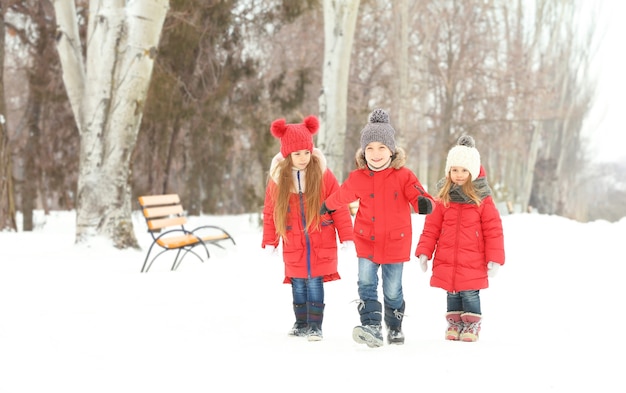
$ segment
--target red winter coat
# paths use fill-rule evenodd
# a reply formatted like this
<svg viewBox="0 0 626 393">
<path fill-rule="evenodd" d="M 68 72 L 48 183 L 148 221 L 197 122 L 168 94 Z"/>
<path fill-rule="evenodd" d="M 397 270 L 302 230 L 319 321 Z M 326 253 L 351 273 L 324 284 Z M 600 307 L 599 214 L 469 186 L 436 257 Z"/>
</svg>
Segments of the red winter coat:
<svg viewBox="0 0 626 393">
<path fill-rule="evenodd" d="M 303 213 L 300 203 L 300 196 L 297 192 L 290 195 L 286 240 L 282 242 L 285 268 L 285 276 L 284 283 L 291 283 L 290 278 L 308 278 L 308 262 L 310 262 L 311 272 L 311 277 L 324 276 L 324 281 L 328 281 L 340 279 L 338 272 L 337 233 L 341 241 L 353 241 L 352 228 L 352 220 L 347 206 L 333 213 L 331 219 L 326 218 L 322 223 L 319 230 L 312 229 L 308 232 L 304 231 L 303 220 Z M 270 179 L 266 191 L 265 202 L 263 210 L 263 236 L 262 247 L 269 245 L 277 247 L 279 240 L 273 220 L 274 202 L 271 197 L 272 191 L 277 185 L 274 179 Z M 326 161 L 321 151 L 315 148 L 313 153 L 321 159 L 325 192 L 323 199 L 339 188 L 338 182 L 331 170 L 326 167 Z M 284 159 L 280 153 L 272 160 L 271 174 L 279 161 Z M 319 205 L 311 208 L 319 209 Z"/>
<path fill-rule="evenodd" d="M 488 288 L 487 262 L 491 261 L 503 265 L 505 260 L 503 233 L 501 218 L 492 198 L 484 176 L 480 177 L 473 183 L 484 184 L 479 190 L 479 195 L 483 195 L 480 206 L 476 206 L 473 202 L 451 202 L 447 208 L 438 199 L 435 211 L 426 217 L 424 227 L 415 252 L 416 256 L 425 255 L 430 259 L 435 252 L 432 266 L 431 286 L 441 288 L 449 292 L 455 292 Z M 485 191 L 484 196 L 480 189 Z M 485 172 L 481 169 L 481 175 Z"/>
<path fill-rule="evenodd" d="M 342 208 L 355 200 L 359 200 L 359 205 L 354 224 L 354 240 L 357 257 L 366 258 L 378 264 L 399 263 L 409 261 L 411 253 L 412 233 L 411 206 L 418 212 L 417 200 L 418 196 L 423 196 L 429 199 L 434 207 L 434 200 L 424 189 L 413 172 L 404 166 L 406 159 L 405 152 L 399 148 L 389 168 L 381 171 L 372 171 L 368 168 L 361 149 L 356 152 L 357 167 L 342 184 L 338 192 L 327 198 L 325 202 L 329 210 Z"/>
</svg>

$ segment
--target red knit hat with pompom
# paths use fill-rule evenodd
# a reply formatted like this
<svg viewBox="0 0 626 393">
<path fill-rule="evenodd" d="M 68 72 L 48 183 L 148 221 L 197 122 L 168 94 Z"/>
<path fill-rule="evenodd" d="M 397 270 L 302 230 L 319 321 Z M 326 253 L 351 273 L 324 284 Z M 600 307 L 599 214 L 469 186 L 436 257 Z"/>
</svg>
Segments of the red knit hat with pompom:
<svg viewBox="0 0 626 393">
<path fill-rule="evenodd" d="M 301 150 L 306 150 L 313 151 L 313 135 L 319 130 L 319 119 L 312 115 L 305 118 L 301 124 L 287 124 L 284 118 L 278 119 L 272 122 L 270 130 L 271 130 L 272 135 L 280 140 L 281 146 L 280 153 L 285 157 L 294 152 Z"/>
</svg>

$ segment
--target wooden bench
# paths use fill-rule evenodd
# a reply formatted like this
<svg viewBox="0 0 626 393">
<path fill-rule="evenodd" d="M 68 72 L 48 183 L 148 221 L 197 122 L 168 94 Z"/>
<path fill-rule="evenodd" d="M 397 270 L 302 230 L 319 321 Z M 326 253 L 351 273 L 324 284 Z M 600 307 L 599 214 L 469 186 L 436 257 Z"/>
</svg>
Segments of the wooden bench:
<svg viewBox="0 0 626 393">
<path fill-rule="evenodd" d="M 191 252 L 203 262 L 203 258 L 194 251 L 194 247 L 201 247 L 206 253 L 207 258 L 211 258 L 207 246 L 209 244 L 224 248 L 219 242 L 230 240 L 235 246 L 235 242 L 230 234 L 218 226 L 206 225 L 190 230 L 184 227 L 188 221 L 186 217 L 178 194 L 158 195 L 140 196 L 138 200 L 148 227 L 148 232 L 152 235 L 153 241 L 148 251 L 142 267 L 141 272 L 147 272 L 156 258 L 167 251 L 176 250 L 176 256 L 170 270 L 176 270 L 186 255 Z M 149 262 L 150 255 L 156 246 L 155 251 L 161 249 Z"/>
</svg>

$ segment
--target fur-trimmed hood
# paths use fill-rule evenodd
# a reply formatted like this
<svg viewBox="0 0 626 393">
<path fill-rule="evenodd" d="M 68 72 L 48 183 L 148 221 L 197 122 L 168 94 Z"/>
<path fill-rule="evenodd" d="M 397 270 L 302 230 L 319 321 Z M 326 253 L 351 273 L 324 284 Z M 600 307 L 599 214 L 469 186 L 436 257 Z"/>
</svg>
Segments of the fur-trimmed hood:
<svg viewBox="0 0 626 393">
<path fill-rule="evenodd" d="M 403 148 L 397 147 L 396 152 L 393 157 L 392 155 L 392 160 L 390 166 L 391 168 L 398 169 L 406 165 L 406 153 Z M 359 148 L 356 152 L 355 156 L 355 160 L 357 169 L 366 169 L 368 168 L 363 149 Z"/>
<path fill-rule="evenodd" d="M 279 171 L 276 170 L 279 163 L 285 160 L 285 158 L 279 151 L 272 159 L 269 172 L 270 176 L 275 183 L 277 183 L 279 176 Z M 327 161 L 322 151 L 314 147 L 312 154 L 319 158 L 321 167 L 323 174 L 327 168 Z"/>
</svg>

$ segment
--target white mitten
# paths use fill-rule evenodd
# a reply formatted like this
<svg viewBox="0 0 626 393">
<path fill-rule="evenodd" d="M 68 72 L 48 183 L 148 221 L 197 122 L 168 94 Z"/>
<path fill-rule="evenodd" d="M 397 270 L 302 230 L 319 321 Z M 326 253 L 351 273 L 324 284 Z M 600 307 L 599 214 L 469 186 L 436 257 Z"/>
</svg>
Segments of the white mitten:
<svg viewBox="0 0 626 393">
<path fill-rule="evenodd" d="M 264 252 L 267 256 L 272 257 L 277 257 L 278 255 L 278 253 L 277 248 L 271 245 L 266 245 L 264 249 Z"/>
<path fill-rule="evenodd" d="M 351 252 L 355 250 L 355 246 L 353 241 L 351 241 L 347 240 L 342 243 L 340 249 L 343 253 L 346 253 Z"/>
<path fill-rule="evenodd" d="M 419 258 L 420 267 L 423 272 L 426 272 L 428 269 L 428 259 L 425 254 L 421 254 L 418 258 Z"/>
<path fill-rule="evenodd" d="M 491 262 L 491 261 L 487 263 L 488 273 L 488 277 L 495 277 L 497 273 L 499 268 L 500 268 L 500 264 L 493 262 Z"/>
</svg>

